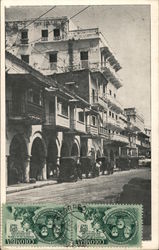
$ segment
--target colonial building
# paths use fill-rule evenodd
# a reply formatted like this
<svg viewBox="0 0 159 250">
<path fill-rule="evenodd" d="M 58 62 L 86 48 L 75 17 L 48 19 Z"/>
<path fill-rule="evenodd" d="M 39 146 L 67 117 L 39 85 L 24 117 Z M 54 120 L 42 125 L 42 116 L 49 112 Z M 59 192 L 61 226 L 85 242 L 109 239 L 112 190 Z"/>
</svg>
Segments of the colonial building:
<svg viewBox="0 0 159 250">
<path fill-rule="evenodd" d="M 43 75 L 21 60 L 10 53 L 6 51 L 6 136 L 6 153 L 7 181 L 8 185 L 20 182 L 28 182 L 33 178 L 37 180 L 46 180 L 50 173 L 59 162 L 60 157 L 73 155 L 74 156 L 87 155 L 87 146 L 82 140 L 81 135 L 86 134 L 86 129 L 85 112 L 90 112 L 90 105 L 84 100 L 63 87 L 61 88 L 54 81 Z M 74 112 L 75 116 L 71 116 Z M 81 118 L 81 111 L 83 119 Z"/>
<path fill-rule="evenodd" d="M 78 157 L 92 155 L 95 159 L 104 155 L 115 162 L 120 155 L 137 155 L 140 150 L 136 143 L 136 139 L 143 137 L 144 131 L 141 127 L 143 124 L 143 118 L 137 115 L 133 117 L 131 109 L 124 109 L 118 100 L 118 90 L 122 85 L 118 72 L 121 68 L 120 64 L 101 33 L 98 28 L 90 29 L 73 29 L 73 25 L 66 16 L 61 18 L 48 18 L 37 20 L 30 25 L 31 20 L 23 21 L 14 21 L 6 22 L 6 48 L 9 52 L 6 53 L 6 82 L 7 86 L 6 90 L 7 110 L 7 167 L 15 169 L 15 165 L 19 172 L 21 164 L 23 166 L 21 178 L 15 181 L 29 181 L 30 178 L 41 179 L 45 179 L 49 177 L 50 171 L 54 171 L 54 166 L 59 163 L 60 158 L 66 156 L 76 156 Z M 136 119 L 140 119 L 140 125 L 136 123 Z M 11 184 L 10 179 L 8 175 L 8 183 Z"/>
</svg>

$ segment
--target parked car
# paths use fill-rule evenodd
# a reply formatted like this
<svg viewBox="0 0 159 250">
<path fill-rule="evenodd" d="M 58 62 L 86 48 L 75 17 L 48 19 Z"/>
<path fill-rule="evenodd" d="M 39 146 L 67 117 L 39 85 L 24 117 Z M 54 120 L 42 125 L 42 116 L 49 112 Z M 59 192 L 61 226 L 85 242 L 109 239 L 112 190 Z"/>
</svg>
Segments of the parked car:
<svg viewBox="0 0 159 250">
<path fill-rule="evenodd" d="M 84 173 L 87 179 L 91 173 L 92 175 L 92 170 L 94 162 L 93 162 L 91 157 L 89 156 L 84 156 L 80 158 L 81 167 L 81 171 L 83 175 Z"/>
<path fill-rule="evenodd" d="M 137 156 L 131 156 L 129 157 L 130 163 L 130 167 L 131 169 L 138 168 L 139 164 L 139 157 Z"/>
<path fill-rule="evenodd" d="M 126 157 L 123 156 L 121 157 L 119 157 L 116 161 L 116 165 L 119 169 L 120 170 L 129 170 L 130 168 L 130 161 L 129 157 L 125 156 Z"/>
<path fill-rule="evenodd" d="M 60 161 L 59 173 L 58 182 L 62 182 L 77 181 L 78 177 L 77 164 L 77 157 L 62 157 Z"/>
<path fill-rule="evenodd" d="M 139 166 L 142 167 L 151 167 L 151 158 L 146 158 L 145 156 L 141 156 L 139 160 Z"/>
</svg>

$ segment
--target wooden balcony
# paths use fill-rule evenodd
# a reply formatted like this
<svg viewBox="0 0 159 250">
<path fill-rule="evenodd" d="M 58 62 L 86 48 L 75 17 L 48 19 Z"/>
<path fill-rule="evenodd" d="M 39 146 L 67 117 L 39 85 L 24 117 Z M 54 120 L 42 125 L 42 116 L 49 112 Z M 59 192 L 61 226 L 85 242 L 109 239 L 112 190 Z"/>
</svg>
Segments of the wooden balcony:
<svg viewBox="0 0 159 250">
<path fill-rule="evenodd" d="M 91 125 L 87 125 L 86 127 L 87 133 L 93 136 L 98 136 L 98 127 L 96 126 Z"/>
<path fill-rule="evenodd" d="M 106 99 L 105 99 L 100 96 L 97 98 L 97 97 L 93 99 L 95 100 L 92 100 L 92 105 L 95 106 L 99 106 L 105 109 L 109 108 L 108 107 Z"/>
<path fill-rule="evenodd" d="M 46 113 L 46 120 L 44 126 L 45 128 L 50 129 L 56 129 L 60 131 L 67 129 L 67 130 L 70 129 L 70 122 L 69 117 L 59 114 L 58 113 L 55 117 L 55 114 L 50 114 Z"/>
<path fill-rule="evenodd" d="M 6 113 L 9 120 L 20 121 L 27 121 L 33 124 L 41 124 L 44 120 L 44 111 L 43 107 L 33 103 L 22 101 L 21 102 L 17 100 L 18 101 L 14 101 L 10 100 L 11 101 L 6 101 Z"/>
<path fill-rule="evenodd" d="M 129 138 L 123 135 L 119 134 L 110 134 L 110 136 L 109 136 L 111 141 L 117 142 L 125 144 L 129 144 Z"/>
<path fill-rule="evenodd" d="M 106 124 L 107 128 L 111 128 L 109 129 L 114 128 L 116 128 L 120 130 L 123 130 L 123 126 L 121 122 L 120 121 L 115 119 L 116 118 L 108 117 L 107 120 L 107 126 Z"/>
<path fill-rule="evenodd" d="M 81 122 L 77 120 L 71 120 L 70 124 L 70 128 L 72 132 L 77 133 L 75 132 L 80 133 L 84 133 L 85 135 L 86 131 L 86 124 L 83 122 Z"/>
<path fill-rule="evenodd" d="M 119 104 L 121 103 L 117 101 L 116 98 L 112 97 L 112 96 L 107 94 L 105 98 L 107 99 L 108 106 L 111 106 L 111 109 L 115 110 L 113 111 L 122 112 L 123 110 L 123 108 L 121 104 Z"/>
<path fill-rule="evenodd" d="M 101 136 L 109 138 L 108 137 L 108 133 L 107 129 L 106 129 L 103 127 L 99 127 L 99 135 Z"/>
</svg>

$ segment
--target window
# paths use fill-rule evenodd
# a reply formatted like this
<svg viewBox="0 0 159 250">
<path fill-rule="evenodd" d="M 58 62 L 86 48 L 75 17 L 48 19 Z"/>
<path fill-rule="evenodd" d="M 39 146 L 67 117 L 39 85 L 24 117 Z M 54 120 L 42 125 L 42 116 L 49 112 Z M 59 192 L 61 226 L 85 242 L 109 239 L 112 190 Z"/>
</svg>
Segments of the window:
<svg viewBox="0 0 159 250">
<path fill-rule="evenodd" d="M 112 113 L 112 118 L 114 118 L 114 113 Z"/>
<path fill-rule="evenodd" d="M 95 100 L 95 89 L 92 89 L 92 101 L 94 104 Z"/>
<path fill-rule="evenodd" d="M 95 126 L 96 124 L 96 117 L 94 116 L 92 116 L 92 125 Z"/>
<path fill-rule="evenodd" d="M 109 111 L 109 116 L 111 116 L 111 111 Z"/>
<path fill-rule="evenodd" d="M 49 113 L 54 113 L 54 103 L 55 102 L 51 101 L 49 103 Z"/>
<path fill-rule="evenodd" d="M 33 89 L 28 89 L 28 100 L 29 102 L 33 102 Z"/>
<path fill-rule="evenodd" d="M 112 91 L 110 90 L 109 89 L 109 94 L 112 95 Z"/>
<path fill-rule="evenodd" d="M 80 60 L 88 60 L 88 51 L 81 51 L 80 54 Z"/>
<path fill-rule="evenodd" d="M 79 115 L 78 119 L 79 121 L 84 123 L 84 112 L 79 112 L 78 115 Z"/>
<path fill-rule="evenodd" d="M 116 114 L 116 119 L 117 121 L 118 117 Z"/>
<path fill-rule="evenodd" d="M 105 94 L 105 85 L 103 83 L 103 94 Z"/>
<path fill-rule="evenodd" d="M 109 135 L 111 132 L 109 128 L 109 130 Z"/>
<path fill-rule="evenodd" d="M 21 59 L 27 63 L 29 64 L 29 55 L 21 55 Z"/>
<path fill-rule="evenodd" d="M 58 114 L 60 114 L 68 117 L 68 104 L 60 99 L 58 97 L 57 104 L 57 110 Z"/>
<path fill-rule="evenodd" d="M 30 102 L 38 105 L 41 106 L 43 105 L 42 97 L 42 93 L 40 91 L 33 89 L 29 88 L 31 89 L 28 89 L 28 101 Z"/>
<path fill-rule="evenodd" d="M 62 107 L 61 114 L 68 117 L 68 104 L 66 103 L 62 103 Z"/>
<path fill-rule="evenodd" d="M 116 94 L 114 94 L 114 98 L 116 98 Z"/>
<path fill-rule="evenodd" d="M 53 54 L 49 54 L 49 62 L 52 63 L 57 63 L 57 53 L 51 53 Z"/>
<path fill-rule="evenodd" d="M 54 31 L 54 37 L 59 37 L 60 35 L 60 29 L 54 29 L 53 33 Z"/>
<path fill-rule="evenodd" d="M 28 44 L 28 30 L 25 30 L 21 31 L 21 43 L 24 44 Z"/>
<path fill-rule="evenodd" d="M 28 39 L 28 31 L 27 30 L 23 30 L 22 32 L 21 30 L 21 39 Z"/>
<path fill-rule="evenodd" d="M 42 39 L 43 41 L 47 41 L 48 39 L 48 30 L 46 29 L 47 30 L 42 30 Z"/>
</svg>

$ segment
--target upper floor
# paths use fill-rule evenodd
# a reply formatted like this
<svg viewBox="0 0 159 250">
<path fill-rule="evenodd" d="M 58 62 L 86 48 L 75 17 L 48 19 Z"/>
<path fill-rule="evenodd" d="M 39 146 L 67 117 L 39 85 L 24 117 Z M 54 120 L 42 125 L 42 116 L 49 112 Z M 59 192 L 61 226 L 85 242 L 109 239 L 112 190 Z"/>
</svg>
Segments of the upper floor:
<svg viewBox="0 0 159 250">
<path fill-rule="evenodd" d="M 44 74 L 49 75 L 55 73 L 59 73 L 84 69 L 89 69 L 93 72 L 101 72 L 118 90 L 122 85 L 121 81 L 117 72 L 121 69 L 121 67 L 113 52 L 102 34 L 98 28 L 88 29 L 76 29 L 72 30 L 72 26 L 70 20 L 66 17 L 61 18 L 49 18 L 37 20 L 30 25 L 29 26 L 30 20 L 22 21 L 6 22 L 6 49 L 32 66 Z"/>
</svg>

